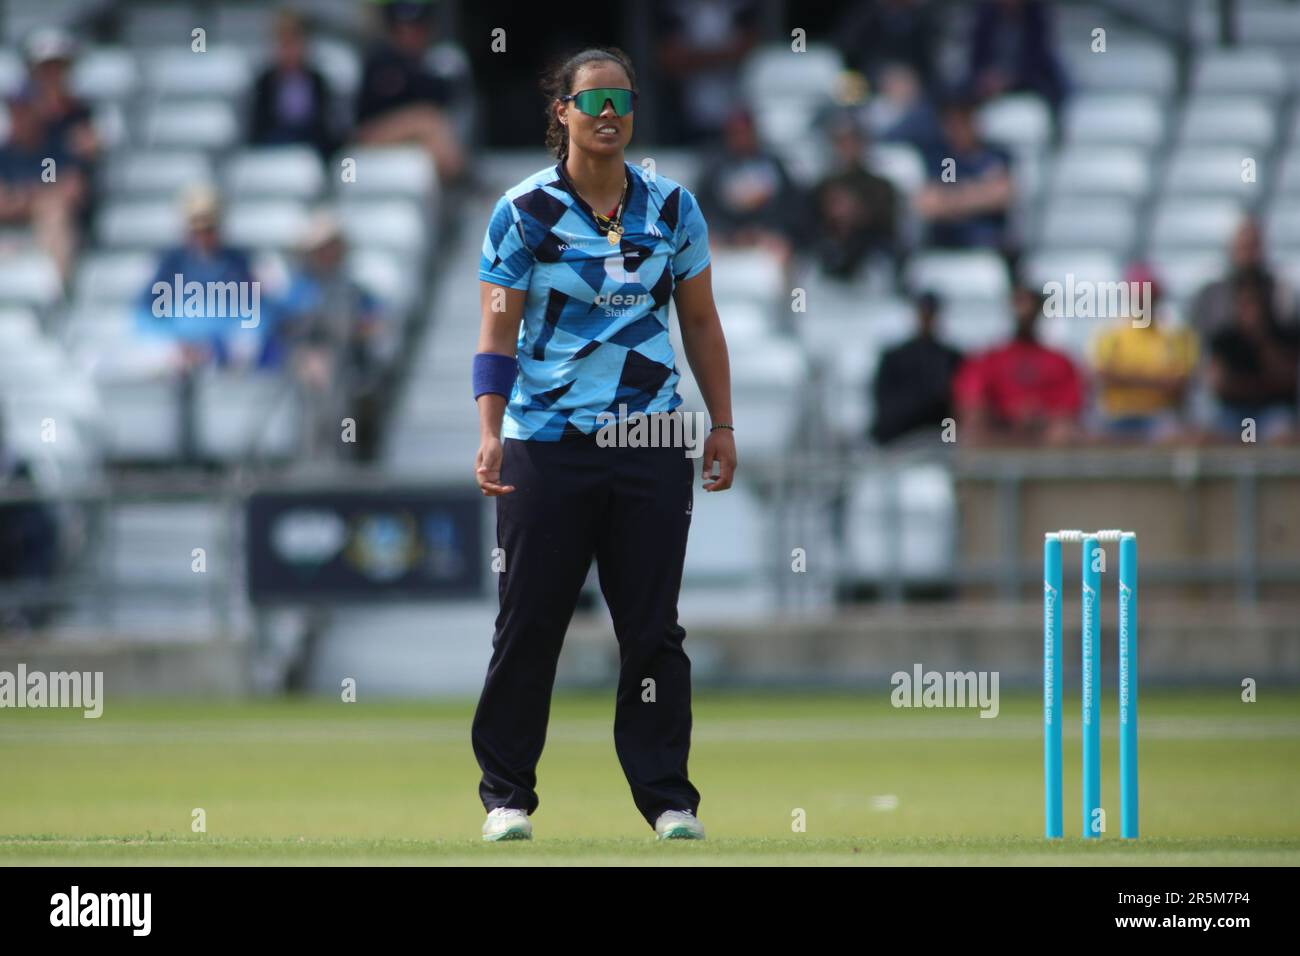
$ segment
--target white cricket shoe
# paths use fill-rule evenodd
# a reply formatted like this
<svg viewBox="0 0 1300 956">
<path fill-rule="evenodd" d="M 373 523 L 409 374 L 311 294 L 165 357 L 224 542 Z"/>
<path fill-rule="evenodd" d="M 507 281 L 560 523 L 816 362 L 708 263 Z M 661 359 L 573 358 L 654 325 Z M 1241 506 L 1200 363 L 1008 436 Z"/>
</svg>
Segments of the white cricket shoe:
<svg viewBox="0 0 1300 956">
<path fill-rule="evenodd" d="M 494 808 L 488 815 L 482 828 L 483 840 L 493 842 L 511 840 L 530 840 L 532 836 L 532 827 L 526 811 L 518 809 L 502 808 Z"/>
<path fill-rule="evenodd" d="M 679 811 L 671 810 L 661 814 L 656 821 L 655 828 L 657 839 L 662 840 L 682 839 L 701 840 L 706 838 L 703 826 L 691 811 Z"/>
</svg>

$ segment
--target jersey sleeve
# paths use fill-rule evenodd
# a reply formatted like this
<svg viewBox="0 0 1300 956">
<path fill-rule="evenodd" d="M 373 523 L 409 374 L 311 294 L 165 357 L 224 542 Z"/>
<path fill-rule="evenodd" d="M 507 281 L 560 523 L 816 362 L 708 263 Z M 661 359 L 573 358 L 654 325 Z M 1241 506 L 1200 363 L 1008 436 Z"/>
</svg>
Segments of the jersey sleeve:
<svg viewBox="0 0 1300 956">
<path fill-rule="evenodd" d="M 681 282 L 700 274 L 710 263 L 708 244 L 708 228 L 695 197 L 682 186 L 679 207 L 679 222 L 675 239 L 672 266 L 673 277 L 676 282 Z"/>
<path fill-rule="evenodd" d="M 489 221 L 484 240 L 480 262 L 479 275 L 480 280 L 515 289 L 524 289 L 528 287 L 535 259 L 524 239 L 524 231 L 518 210 L 507 196 L 502 196 L 496 205 Z"/>
</svg>

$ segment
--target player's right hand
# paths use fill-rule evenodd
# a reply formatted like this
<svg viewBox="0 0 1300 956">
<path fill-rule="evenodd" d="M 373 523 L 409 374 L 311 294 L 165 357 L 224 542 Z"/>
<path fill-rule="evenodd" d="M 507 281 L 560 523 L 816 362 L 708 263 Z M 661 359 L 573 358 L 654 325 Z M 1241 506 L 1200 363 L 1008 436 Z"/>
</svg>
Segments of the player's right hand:
<svg viewBox="0 0 1300 956">
<path fill-rule="evenodd" d="M 503 454 L 502 444 L 499 438 L 489 437 L 482 440 L 476 456 L 476 479 L 483 495 L 488 496 L 497 496 L 515 491 L 514 486 L 500 484 L 500 473 Z"/>
</svg>

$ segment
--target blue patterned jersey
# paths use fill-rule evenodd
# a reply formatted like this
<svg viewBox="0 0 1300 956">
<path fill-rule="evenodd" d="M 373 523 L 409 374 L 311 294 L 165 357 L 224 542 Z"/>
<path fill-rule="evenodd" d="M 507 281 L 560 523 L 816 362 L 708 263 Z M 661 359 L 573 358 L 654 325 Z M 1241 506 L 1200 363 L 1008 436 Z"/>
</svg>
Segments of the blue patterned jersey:
<svg viewBox="0 0 1300 956">
<path fill-rule="evenodd" d="M 519 369 L 503 422 L 502 437 L 550 441 L 591 434 L 609 418 L 597 419 L 599 413 L 667 412 L 682 403 L 675 387 L 679 378 L 669 337 L 669 304 L 675 284 L 700 273 L 710 264 L 706 225 L 693 195 L 676 182 L 625 163 L 628 182 L 621 241 L 612 246 L 559 163 L 533 175 L 507 191 L 495 206 L 484 241 L 479 274 L 482 281 L 528 291 L 516 350 Z"/>
</svg>

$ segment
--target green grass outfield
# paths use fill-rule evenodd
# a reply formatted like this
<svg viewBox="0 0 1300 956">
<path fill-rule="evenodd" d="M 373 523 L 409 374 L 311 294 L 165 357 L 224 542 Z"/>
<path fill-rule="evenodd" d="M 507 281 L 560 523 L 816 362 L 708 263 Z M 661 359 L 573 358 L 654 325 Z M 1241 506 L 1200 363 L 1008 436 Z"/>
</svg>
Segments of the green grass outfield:
<svg viewBox="0 0 1300 956">
<path fill-rule="evenodd" d="M 1003 694 L 1000 716 L 981 720 L 976 711 L 892 709 L 884 692 L 793 695 L 696 691 L 692 776 L 703 795 L 701 814 L 711 838 L 703 844 L 657 844 L 632 805 L 612 744 L 612 695 L 557 695 L 540 776 L 534 843 L 481 844 L 476 767 L 468 741 L 473 702 L 343 704 L 327 700 L 244 702 L 109 702 L 99 721 L 71 711 L 0 710 L 0 864 L 441 863 L 474 864 L 1045 864 L 1300 865 L 1300 693 L 1262 693 L 1260 703 L 1244 704 L 1231 684 L 1215 694 L 1144 691 L 1140 712 L 1143 839 L 1120 841 L 1113 697 L 1104 702 L 1103 800 L 1111 819 L 1101 842 L 1080 840 L 1078 695 L 1066 698 L 1066 840 L 1042 841 L 1042 746 L 1038 696 Z M 191 833 L 192 809 L 206 810 L 207 833 Z M 792 832 L 794 810 L 806 813 L 806 833 Z"/>
</svg>

